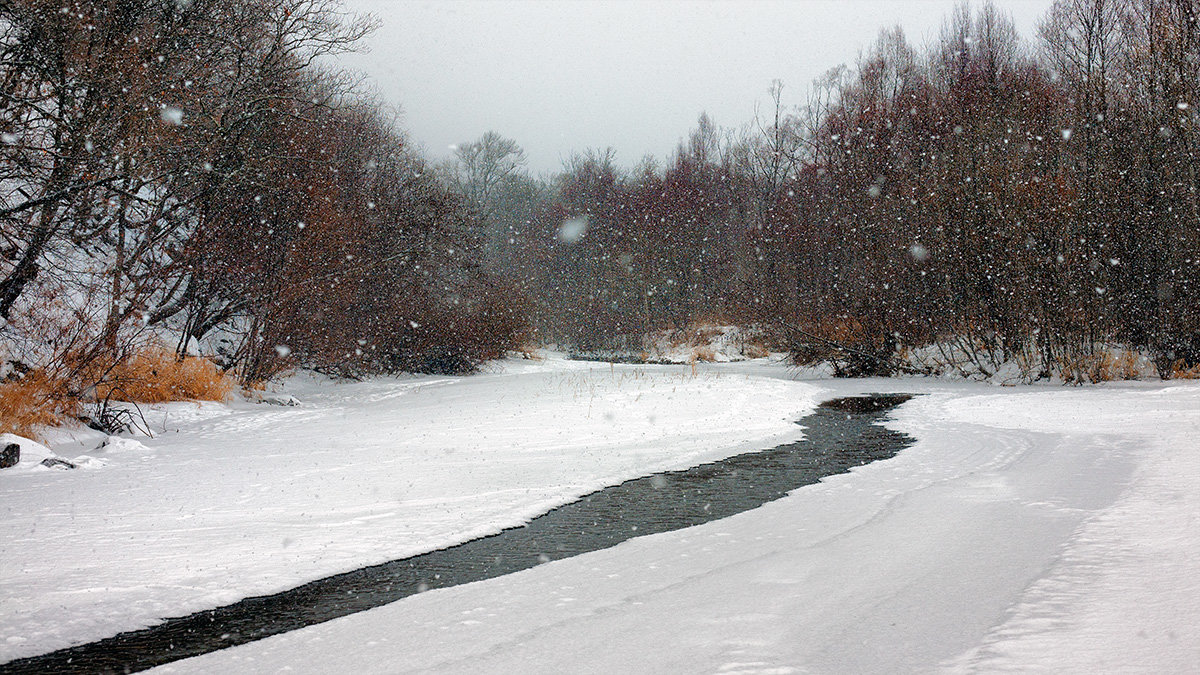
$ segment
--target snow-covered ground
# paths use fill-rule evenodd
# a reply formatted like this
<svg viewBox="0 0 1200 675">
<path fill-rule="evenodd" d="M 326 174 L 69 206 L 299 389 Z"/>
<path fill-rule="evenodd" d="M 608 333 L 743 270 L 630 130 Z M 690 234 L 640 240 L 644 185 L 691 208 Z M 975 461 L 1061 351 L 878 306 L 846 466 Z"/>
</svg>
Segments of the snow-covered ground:
<svg viewBox="0 0 1200 675">
<path fill-rule="evenodd" d="M 316 578 L 457 543 L 509 527 L 591 491 L 653 470 L 680 468 L 741 451 L 768 447 L 802 435 L 795 421 L 815 405 L 816 386 L 733 373 L 695 372 L 689 367 L 632 368 L 552 359 L 544 362 L 509 361 L 491 373 L 468 377 L 381 378 L 361 383 L 335 383 L 299 376 L 283 387 L 302 402 L 295 408 L 253 403 L 160 405 L 145 412 L 156 436 L 100 446 L 105 436 L 90 432 L 51 434 L 51 450 L 68 459 L 86 458 L 75 471 L 49 469 L 36 464 L 48 453 L 34 449 L 20 466 L 0 472 L 0 626 L 0 662 L 103 637 L 253 595 L 276 592 Z"/>
<path fill-rule="evenodd" d="M 1200 657 L 1200 387 L 1193 383 L 1008 388 L 920 379 L 792 382 L 788 369 L 762 361 L 686 368 L 601 366 L 553 360 L 542 364 L 508 363 L 500 373 L 465 379 L 416 378 L 333 385 L 306 380 L 288 383 L 302 407 L 174 406 L 156 413 L 155 425 L 180 431 L 143 440 L 148 450 L 115 454 L 99 467 L 68 472 L 27 469 L 0 478 L 6 508 L 0 534 L 6 573 L 0 581 L 0 615 L 8 635 L 0 660 L 31 654 L 367 563 L 394 558 L 498 529 L 607 482 L 773 444 L 797 434 L 793 421 L 823 398 L 873 390 L 927 393 L 901 407 L 890 424 L 919 440 L 896 457 L 808 486 L 764 507 L 694 528 L 648 537 L 496 579 L 421 594 L 371 611 L 159 668 L 163 672 L 777 672 L 1193 672 Z"/>
</svg>

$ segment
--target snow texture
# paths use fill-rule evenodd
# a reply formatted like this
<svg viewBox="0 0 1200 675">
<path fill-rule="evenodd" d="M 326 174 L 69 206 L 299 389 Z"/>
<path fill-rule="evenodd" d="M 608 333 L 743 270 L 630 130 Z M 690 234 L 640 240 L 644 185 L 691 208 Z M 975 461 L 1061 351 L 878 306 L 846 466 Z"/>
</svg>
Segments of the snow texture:
<svg viewBox="0 0 1200 675">
<path fill-rule="evenodd" d="M 552 563 L 507 577 L 426 593 L 372 611 L 159 668 L 160 672 L 193 673 L 235 670 L 476 673 L 525 672 L 704 672 L 737 673 L 861 672 L 1192 672 L 1200 657 L 1200 547 L 1194 528 L 1200 508 L 1200 465 L 1193 442 L 1200 425 L 1200 389 L 1192 384 L 1003 389 L 966 383 L 880 380 L 821 382 L 833 395 L 876 390 L 914 390 L 929 394 L 905 404 L 891 424 L 920 440 L 895 458 L 797 490 L 789 497 L 734 517 L 689 529 L 632 540 L 615 548 Z"/>
<path fill-rule="evenodd" d="M 10 632 L 0 661 L 94 638 L 192 610 L 294 585 L 299 581 L 493 532 L 604 484 L 795 438 L 794 420 L 823 398 L 876 391 L 925 393 L 898 409 L 889 425 L 918 439 L 899 455 L 811 485 L 753 511 L 685 530 L 634 539 L 618 546 L 491 580 L 423 593 L 381 608 L 158 668 L 158 672 L 754 672 L 1190 672 L 1200 658 L 1200 460 L 1194 449 L 1200 426 L 1200 387 L 1190 383 L 1014 388 L 926 379 L 790 382 L 795 372 L 764 361 L 698 367 L 611 366 L 552 360 L 542 363 L 510 362 L 502 372 L 479 377 L 382 379 L 352 385 L 297 378 L 286 387 L 305 403 L 292 409 L 244 404 L 157 407 L 152 454 L 118 454 L 100 471 L 0 475 L 6 506 L 2 553 L 10 571 L 0 586 L 0 611 Z"/>
<path fill-rule="evenodd" d="M 793 423 L 815 405 L 815 386 L 718 372 L 693 375 L 689 367 L 640 369 L 554 360 L 512 363 L 500 372 L 469 377 L 382 378 L 360 383 L 334 383 L 314 377 L 297 377 L 268 398 L 304 401 L 297 406 L 179 403 L 143 408 L 154 438 L 115 438 L 87 430 L 51 435 L 51 445 L 26 454 L 20 466 L 0 473 L 4 517 L 0 519 L 0 612 L 7 636 L 0 643 L 0 662 L 97 639 L 250 596 L 280 591 L 308 580 L 461 542 L 512 526 L 594 490 L 651 471 L 678 468 L 799 438 L 803 431 Z M 35 464 L 53 453 L 101 470 L 54 471 Z"/>
</svg>

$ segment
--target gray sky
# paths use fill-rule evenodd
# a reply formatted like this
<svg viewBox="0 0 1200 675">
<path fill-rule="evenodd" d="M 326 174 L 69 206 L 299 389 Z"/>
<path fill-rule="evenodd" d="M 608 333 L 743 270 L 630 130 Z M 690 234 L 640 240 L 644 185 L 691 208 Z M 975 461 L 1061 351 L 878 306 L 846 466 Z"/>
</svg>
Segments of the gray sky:
<svg viewBox="0 0 1200 675">
<path fill-rule="evenodd" d="M 762 0 L 653 2 L 625 0 L 598 2 L 345 0 L 349 11 L 375 13 L 383 25 L 368 41 L 369 53 L 345 56 L 344 65 L 366 72 L 386 101 L 401 108 L 403 125 L 433 160 L 448 156 L 450 144 L 472 140 L 491 129 L 515 139 L 526 151 L 532 172 L 557 170 L 572 150 L 614 146 L 619 164 L 632 167 L 646 152 L 664 160 L 705 110 L 719 126 L 737 127 L 753 119 L 756 102 L 765 106 L 767 89 L 775 78 L 784 81 L 784 102 L 799 104 L 813 79 L 840 63 L 853 64 L 860 50 L 872 43 L 881 28 L 899 24 L 917 47 L 933 41 L 955 0 L 812 0 L 780 2 Z M 1031 39 L 1051 0 L 994 0 L 997 6 L 1010 14 L 1022 36 Z"/>
</svg>

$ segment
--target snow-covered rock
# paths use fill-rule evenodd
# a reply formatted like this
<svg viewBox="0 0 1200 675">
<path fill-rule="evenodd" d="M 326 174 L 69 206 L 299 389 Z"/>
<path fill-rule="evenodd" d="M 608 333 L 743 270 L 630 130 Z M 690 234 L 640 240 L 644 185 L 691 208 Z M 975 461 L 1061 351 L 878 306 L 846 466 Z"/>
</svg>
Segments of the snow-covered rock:
<svg viewBox="0 0 1200 675">
<path fill-rule="evenodd" d="M 19 446 L 19 463 L 13 468 L 20 469 L 27 469 L 37 466 L 45 459 L 57 456 L 48 447 L 31 439 L 9 433 L 0 434 L 0 448 L 6 448 L 14 444 Z"/>
<path fill-rule="evenodd" d="M 152 454 L 154 450 L 137 440 L 113 435 L 110 435 L 95 448 L 94 452 L 102 453 L 107 455 L 120 454 Z"/>
<path fill-rule="evenodd" d="M 47 468 L 65 470 L 75 469 L 79 467 L 74 463 L 59 457 L 49 457 L 41 461 L 40 465 Z"/>
<path fill-rule="evenodd" d="M 17 465 L 19 461 L 20 451 L 20 445 L 16 443 L 10 443 L 0 447 L 0 468 L 9 468 Z"/>
<path fill-rule="evenodd" d="M 258 397 L 258 402 L 273 405 L 287 407 L 299 406 L 301 404 L 300 400 L 290 394 L 280 393 L 263 393 Z"/>
</svg>

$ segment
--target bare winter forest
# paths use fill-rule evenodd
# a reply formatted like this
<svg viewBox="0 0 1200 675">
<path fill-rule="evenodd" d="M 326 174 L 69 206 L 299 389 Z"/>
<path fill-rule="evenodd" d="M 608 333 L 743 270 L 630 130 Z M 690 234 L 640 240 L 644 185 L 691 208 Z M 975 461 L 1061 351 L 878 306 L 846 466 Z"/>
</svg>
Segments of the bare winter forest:
<svg viewBox="0 0 1200 675">
<path fill-rule="evenodd" d="M 252 387 L 298 365 L 345 377 L 400 371 L 462 373 L 519 348 L 554 343 L 576 352 L 637 351 L 650 332 L 719 323 L 745 326 L 798 363 L 828 363 L 841 376 L 925 371 L 985 377 L 1013 368 L 1021 378 L 1088 382 L 1136 375 L 1143 359 L 1163 378 L 1200 374 L 1200 2 L 1193 0 L 1058 0 L 1028 42 L 994 6 L 958 7 L 932 46 L 918 51 L 899 30 L 884 30 L 852 67 L 838 66 L 814 84 L 800 108 L 783 106 L 779 82 L 770 89 L 776 105 L 739 128 L 718 128 L 704 114 L 673 155 L 622 168 L 609 149 L 583 150 L 553 176 L 531 176 L 518 140 L 494 132 L 459 146 L 453 161 L 427 162 L 357 75 L 330 66 L 375 27 L 370 17 L 346 17 L 335 0 L 1 0 L 0 16 L 0 426 L 19 433 L 62 416 L 80 416 L 107 428 L 123 422 L 107 401 L 216 397 L 236 385 Z"/>
</svg>

